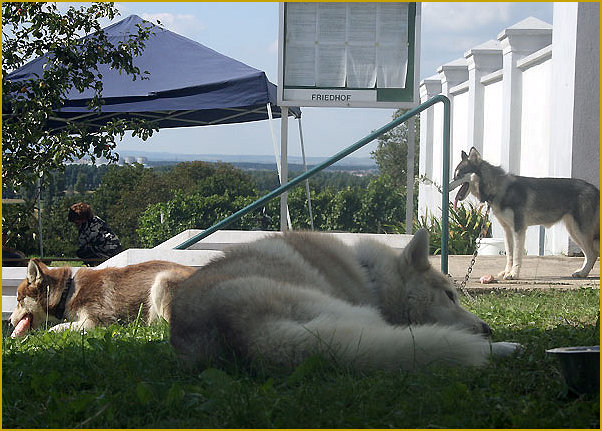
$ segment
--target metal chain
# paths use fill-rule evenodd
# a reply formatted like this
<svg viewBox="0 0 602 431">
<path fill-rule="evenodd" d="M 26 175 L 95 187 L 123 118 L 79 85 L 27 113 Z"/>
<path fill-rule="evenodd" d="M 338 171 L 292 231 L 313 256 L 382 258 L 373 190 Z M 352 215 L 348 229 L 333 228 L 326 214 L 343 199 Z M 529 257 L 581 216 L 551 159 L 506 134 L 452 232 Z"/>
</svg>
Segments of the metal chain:
<svg viewBox="0 0 602 431">
<path fill-rule="evenodd" d="M 460 288 L 464 295 L 466 295 L 470 300 L 474 301 L 474 298 L 470 295 L 466 289 L 466 285 L 470 277 L 472 271 L 475 264 L 478 251 L 481 241 L 485 234 L 487 226 L 487 222 L 489 215 L 490 210 L 490 206 L 487 202 L 486 214 L 482 220 L 479 236 L 476 242 L 475 247 L 470 264 L 467 270 L 467 272 L 463 280 L 460 284 Z"/>
</svg>

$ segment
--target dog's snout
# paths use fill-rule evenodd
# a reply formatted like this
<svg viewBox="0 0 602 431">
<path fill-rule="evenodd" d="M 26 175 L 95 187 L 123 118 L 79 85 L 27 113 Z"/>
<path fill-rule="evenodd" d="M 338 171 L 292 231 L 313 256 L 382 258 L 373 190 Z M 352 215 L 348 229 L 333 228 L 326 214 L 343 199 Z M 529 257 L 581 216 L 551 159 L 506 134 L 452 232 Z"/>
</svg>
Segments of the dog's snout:
<svg viewBox="0 0 602 431">
<path fill-rule="evenodd" d="M 492 331 L 491 327 L 487 324 L 483 322 L 482 325 L 481 329 L 483 334 L 487 335 L 485 336 L 490 336 L 492 335 Z"/>
</svg>

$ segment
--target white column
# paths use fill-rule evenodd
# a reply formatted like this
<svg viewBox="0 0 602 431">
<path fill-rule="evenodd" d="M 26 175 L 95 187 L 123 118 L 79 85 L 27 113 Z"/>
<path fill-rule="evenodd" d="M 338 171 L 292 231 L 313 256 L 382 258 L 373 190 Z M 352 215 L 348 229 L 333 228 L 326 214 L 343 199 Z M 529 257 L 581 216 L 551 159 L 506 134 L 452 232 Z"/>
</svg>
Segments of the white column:
<svg viewBox="0 0 602 431">
<path fill-rule="evenodd" d="M 530 17 L 512 26 L 507 28 L 498 35 L 503 51 L 503 96 L 501 166 L 511 173 L 519 174 L 520 158 L 522 83 L 521 72 L 517 67 L 517 61 L 532 53 L 549 45 L 552 41 L 552 26 L 536 18 Z"/>
<path fill-rule="evenodd" d="M 450 89 L 455 86 L 468 80 L 468 66 L 465 58 L 460 58 L 440 66 L 437 71 L 441 79 L 442 93 L 447 96 L 450 94 Z"/>
<path fill-rule="evenodd" d="M 599 185 L 599 120 L 600 116 L 599 95 L 600 88 L 599 59 L 599 3 L 554 3 L 554 24 L 552 71 L 552 83 L 554 90 L 552 96 L 551 144 L 555 149 L 550 167 L 555 176 L 581 178 L 594 184 Z"/>
<path fill-rule="evenodd" d="M 553 91 L 551 95 L 550 170 L 552 176 L 580 178 L 599 186 L 600 134 L 600 101 L 599 3 L 554 3 L 554 32 L 552 40 L 552 73 L 551 78 Z M 563 226 L 559 225 L 549 229 L 548 247 L 554 253 L 578 251 L 577 246 L 569 243 L 568 234 Z"/>
<path fill-rule="evenodd" d="M 454 101 L 454 97 L 452 93 L 452 89 L 460 84 L 467 82 L 468 78 L 468 66 L 465 58 L 460 58 L 449 63 L 444 64 L 438 68 L 438 73 L 441 78 L 442 94 L 446 95 L 451 101 L 450 118 L 450 178 L 453 178 L 453 171 L 455 167 L 454 161 L 460 158 L 460 150 L 466 147 L 465 142 L 454 142 L 454 128 L 457 127 L 460 132 L 466 128 L 466 118 L 463 114 L 462 110 L 457 110 Z M 462 120 L 462 123 L 457 123 Z"/>
<path fill-rule="evenodd" d="M 490 40 L 471 49 L 464 54 L 468 65 L 469 96 L 468 105 L 468 137 L 467 148 L 474 147 L 483 154 L 484 143 L 483 142 L 484 120 L 484 86 L 481 82 L 482 77 L 502 68 L 503 65 L 501 44 L 498 41 Z"/>
<path fill-rule="evenodd" d="M 572 164 L 573 168 L 572 177 L 583 179 L 599 187 L 600 181 L 600 122 L 600 6 L 598 2 L 592 3 L 580 2 L 578 3 L 568 3 L 578 8 L 577 15 L 577 25 L 574 33 L 576 40 L 576 55 L 574 63 L 577 67 L 575 73 L 575 81 L 573 153 Z"/>
</svg>

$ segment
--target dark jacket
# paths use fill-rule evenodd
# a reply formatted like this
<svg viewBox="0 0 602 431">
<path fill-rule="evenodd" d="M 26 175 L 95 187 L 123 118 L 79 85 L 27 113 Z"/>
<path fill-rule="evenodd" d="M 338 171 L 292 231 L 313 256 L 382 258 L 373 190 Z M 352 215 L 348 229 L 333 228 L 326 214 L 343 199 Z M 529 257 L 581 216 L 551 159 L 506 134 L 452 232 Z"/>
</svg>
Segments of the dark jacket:
<svg viewBox="0 0 602 431">
<path fill-rule="evenodd" d="M 122 251 L 122 247 L 118 237 L 108 226 L 104 220 L 95 215 L 91 220 L 82 224 L 79 229 L 79 232 L 77 256 L 83 258 L 108 258 L 114 256 Z"/>
</svg>

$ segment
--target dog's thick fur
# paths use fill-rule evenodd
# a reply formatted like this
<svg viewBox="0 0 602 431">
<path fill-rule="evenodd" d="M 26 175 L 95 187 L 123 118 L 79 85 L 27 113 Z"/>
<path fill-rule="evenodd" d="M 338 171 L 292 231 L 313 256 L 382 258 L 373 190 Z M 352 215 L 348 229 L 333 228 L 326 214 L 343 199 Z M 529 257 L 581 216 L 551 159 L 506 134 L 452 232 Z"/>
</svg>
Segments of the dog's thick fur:
<svg viewBox="0 0 602 431">
<path fill-rule="evenodd" d="M 533 225 L 543 225 L 548 227 L 562 220 L 571 237 L 584 253 L 585 259 L 581 268 L 573 273 L 573 277 L 587 277 L 599 256 L 600 230 L 599 218 L 600 194 L 598 188 L 582 180 L 566 178 L 536 178 L 519 176 L 508 174 L 502 169 L 483 160 L 478 151 L 473 147 L 468 154 L 462 151 L 462 161 L 456 166 L 452 187 L 462 185 L 456 196 L 455 202 L 464 199 L 470 192 L 481 201 L 489 204 L 493 213 L 503 227 L 507 259 L 506 268 L 497 276 L 506 279 L 518 279 L 524 250 L 525 235 L 527 227 Z"/>
<path fill-rule="evenodd" d="M 449 279 L 431 267 L 428 260 L 428 234 L 420 229 L 402 254 L 372 240 L 363 240 L 351 248 L 326 233 L 290 232 L 233 248 L 222 257 L 201 268 L 174 291 L 171 321 L 171 343 L 182 358 L 193 364 L 233 358 L 293 367 L 309 355 L 322 354 L 345 366 L 360 369 L 411 369 L 433 363 L 480 365 L 486 362 L 491 350 L 487 336 L 491 330 L 483 321 L 463 308 Z"/>
<path fill-rule="evenodd" d="M 24 319 L 28 319 L 24 326 L 29 329 L 35 329 L 49 325 L 54 325 L 50 330 L 57 331 L 68 329 L 87 329 L 120 321 L 125 322 L 136 319 L 142 303 L 142 317 L 150 322 L 161 317 L 169 321 L 170 315 L 170 290 L 180 281 L 194 272 L 194 268 L 164 261 L 151 261 L 119 268 L 94 269 L 80 268 L 74 275 L 71 267 L 49 268 L 38 259 L 31 259 L 27 269 L 27 276 L 18 287 L 17 298 L 17 305 L 10 318 L 12 325 L 16 327 Z"/>
</svg>

